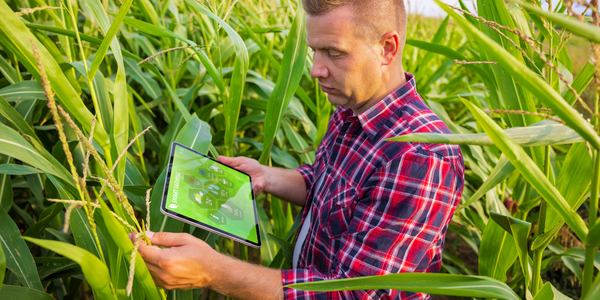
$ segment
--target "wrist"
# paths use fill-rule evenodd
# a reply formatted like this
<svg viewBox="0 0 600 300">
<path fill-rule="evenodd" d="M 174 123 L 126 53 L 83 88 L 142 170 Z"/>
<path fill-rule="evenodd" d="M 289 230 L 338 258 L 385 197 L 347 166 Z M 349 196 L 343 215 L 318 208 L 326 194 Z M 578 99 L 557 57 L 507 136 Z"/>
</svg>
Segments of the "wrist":
<svg viewBox="0 0 600 300">
<path fill-rule="evenodd" d="M 264 181 L 262 192 L 265 193 L 271 193 L 271 185 L 270 183 L 272 182 L 270 174 L 270 170 L 268 166 L 261 165 Z"/>
</svg>

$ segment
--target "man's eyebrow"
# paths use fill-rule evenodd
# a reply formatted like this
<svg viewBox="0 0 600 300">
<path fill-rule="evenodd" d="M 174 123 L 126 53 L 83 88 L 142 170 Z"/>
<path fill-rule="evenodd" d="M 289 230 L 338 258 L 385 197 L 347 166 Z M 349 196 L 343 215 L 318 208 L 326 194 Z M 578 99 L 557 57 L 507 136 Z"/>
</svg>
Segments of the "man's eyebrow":
<svg viewBox="0 0 600 300">
<path fill-rule="evenodd" d="M 328 45 L 328 46 L 319 47 L 313 46 L 307 46 L 314 51 L 315 50 L 332 51 L 344 52 L 345 53 L 346 51 L 338 47 L 332 45 Z"/>
</svg>

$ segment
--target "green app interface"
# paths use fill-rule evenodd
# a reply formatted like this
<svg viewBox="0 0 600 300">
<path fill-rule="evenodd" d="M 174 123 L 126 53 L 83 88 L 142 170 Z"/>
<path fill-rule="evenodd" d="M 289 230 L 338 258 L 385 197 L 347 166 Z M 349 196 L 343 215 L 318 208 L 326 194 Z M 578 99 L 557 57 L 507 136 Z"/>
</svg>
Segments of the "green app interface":
<svg viewBox="0 0 600 300">
<path fill-rule="evenodd" d="M 249 176 L 232 169 L 180 146 L 176 145 L 173 149 L 174 153 L 166 204 L 166 209 L 231 234 L 254 243 L 258 243 L 256 220 L 250 180 Z"/>
</svg>

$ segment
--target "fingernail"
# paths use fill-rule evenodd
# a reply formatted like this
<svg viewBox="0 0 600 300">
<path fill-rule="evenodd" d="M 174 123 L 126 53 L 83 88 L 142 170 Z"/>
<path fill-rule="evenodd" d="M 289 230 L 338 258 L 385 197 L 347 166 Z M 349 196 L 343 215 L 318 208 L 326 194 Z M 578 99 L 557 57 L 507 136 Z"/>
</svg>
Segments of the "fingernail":
<svg viewBox="0 0 600 300">
<path fill-rule="evenodd" d="M 149 231 L 145 231 L 146 236 L 148 236 L 148 238 L 152 238 L 154 234 L 154 232 Z"/>
</svg>

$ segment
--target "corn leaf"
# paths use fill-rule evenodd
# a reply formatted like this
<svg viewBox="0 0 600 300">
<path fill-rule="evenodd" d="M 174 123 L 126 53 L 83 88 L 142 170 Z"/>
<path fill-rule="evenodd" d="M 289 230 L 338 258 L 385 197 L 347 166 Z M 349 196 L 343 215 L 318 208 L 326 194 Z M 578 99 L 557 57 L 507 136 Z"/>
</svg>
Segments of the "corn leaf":
<svg viewBox="0 0 600 300">
<path fill-rule="evenodd" d="M 570 127 L 576 131 L 595 148 L 600 148 L 600 138 L 595 132 L 588 122 L 582 118 L 578 112 L 574 109 L 555 91 L 550 87 L 548 83 L 487 36 L 476 28 L 470 23 L 447 6 L 438 0 L 434 0 L 443 9 L 472 37 L 477 41 L 479 45 L 485 48 L 491 60 L 498 62 L 500 67 L 510 75 L 523 86 L 533 93 L 537 98 L 551 109 Z"/>
<path fill-rule="evenodd" d="M 268 102 L 265 123 L 265 129 L 262 153 L 259 160 L 262 164 L 266 164 L 270 156 L 271 150 L 284 113 L 290 102 L 299 84 L 303 71 L 307 54 L 305 19 L 306 15 L 300 3 L 287 38 L 282 65 L 277 82 Z"/>
<path fill-rule="evenodd" d="M 196 0 L 185 0 L 187 4 L 200 13 L 205 15 L 212 19 L 221 25 L 232 41 L 234 46 L 236 55 L 229 93 L 229 98 L 224 102 L 225 132 L 224 153 L 229 156 L 233 155 L 232 150 L 233 145 L 236 134 L 237 123 L 241 107 L 243 92 L 246 80 L 246 74 L 248 70 L 249 59 L 247 49 L 243 40 L 235 30 L 228 24 L 220 18 L 209 11 Z M 292 92 L 295 92 L 295 86 Z"/>
<path fill-rule="evenodd" d="M 3 124 L 0 123 L 0 153 L 14 158 L 24 162 L 45 172 L 56 176 L 68 182 L 72 182 L 72 178 L 58 161 L 50 161 L 16 132 L 12 129 Z"/>
<path fill-rule="evenodd" d="M 306 152 L 309 146 L 305 139 L 301 136 L 297 130 L 293 128 L 292 124 L 290 122 L 287 118 L 284 118 L 282 125 L 287 138 L 289 139 L 290 143 L 295 150 L 298 151 L 298 155 L 302 158 L 303 162 L 311 164 L 314 163 L 315 153 L 316 152 L 312 151 Z"/>
<path fill-rule="evenodd" d="M 592 80 L 594 75 L 595 70 L 595 66 L 588 61 L 572 84 L 572 87 L 580 94 L 588 87 Z M 566 102 L 570 104 L 571 106 L 575 104 L 576 100 L 575 96 L 572 92 L 567 89 L 563 93 L 562 95 Z"/>
<path fill-rule="evenodd" d="M 514 239 L 510 236 L 511 235 L 495 222 L 488 222 L 483 232 L 479 253 L 482 253 L 479 257 L 479 274 L 481 275 L 488 276 L 503 282 L 506 281 L 506 273 L 518 256 L 517 250 Z"/>
<path fill-rule="evenodd" d="M 531 4 L 524 2 L 519 2 L 519 6 L 520 5 L 525 8 L 528 12 L 545 18 L 552 21 L 554 25 L 562 27 L 574 33 L 575 34 L 597 43 L 600 43 L 600 30 L 596 27 L 591 24 L 585 22 L 581 22 L 573 18 L 567 16 L 563 14 L 548 12 L 544 10 L 538 8 Z"/>
<path fill-rule="evenodd" d="M 33 42 L 37 47 L 50 82 L 52 89 L 58 97 L 59 102 L 82 126 L 88 132 L 91 128 L 91 124 L 93 116 L 69 82 L 56 61 L 47 50 L 43 47 L 14 13 L 3 0 L 0 4 L 0 19 L 4 20 L 0 24 L 0 44 L 8 50 L 17 56 L 21 64 L 40 82 L 39 71 L 33 53 L 31 43 Z M 106 131 L 102 128 L 96 128 L 94 138 L 103 149 L 110 149 L 110 143 Z"/>
<path fill-rule="evenodd" d="M 22 81 L 8 86 L 0 89 L 0 96 L 4 97 L 6 101 L 10 102 L 29 101 L 27 100 L 41 99 L 46 100 L 43 88 L 38 81 Z"/>
<path fill-rule="evenodd" d="M 359 278 L 296 284 L 285 286 L 287 287 L 301 290 L 314 291 L 368 290 L 375 289 L 392 289 L 406 291 L 455 296 L 468 297 L 521 300 L 507 285 L 491 278 L 482 276 L 470 276 L 446 274 L 410 273 L 365 277 Z"/>
<path fill-rule="evenodd" d="M 491 212 L 492 219 L 506 231 L 513 236 L 514 241 L 520 262 L 521 268 L 525 278 L 524 282 L 525 286 L 524 290 L 528 290 L 528 286 L 531 276 L 531 271 L 529 267 L 529 262 L 530 258 L 528 254 L 527 240 L 531 227 L 531 223 L 527 222 L 507 216 L 499 214 L 495 212 Z"/>
<path fill-rule="evenodd" d="M 54 300 L 55 298 L 51 295 L 38 290 L 25 287 L 21 286 L 9 285 L 3 284 L 0 293 L 0 298 L 2 299 L 13 300 L 17 299 L 22 300 Z"/>
<path fill-rule="evenodd" d="M 40 215 L 36 223 L 32 226 L 27 229 L 23 235 L 24 236 L 35 237 L 39 237 L 50 223 L 63 209 L 63 205 L 55 203 L 44 210 Z"/>
<path fill-rule="evenodd" d="M 4 58 L 4 57 L 0 56 L 0 71 L 7 79 L 11 85 L 19 82 L 19 76 L 16 71 L 15 68 L 10 65 Z"/>
<path fill-rule="evenodd" d="M 24 286 L 36 290 L 43 291 L 44 289 L 42 285 L 37 271 L 36 266 L 30 251 L 25 242 L 21 239 L 21 235 L 19 229 L 12 219 L 4 209 L 0 207 L 0 232 L 2 232 L 0 238 L 1 246 L 6 256 L 6 266 L 19 280 Z"/>
<path fill-rule="evenodd" d="M 4 282 L 4 278 L 6 269 L 6 258 L 2 246 L 0 246 L 0 282 Z M 2 286 L 0 284 L 0 295 L 1 293 L 1 288 Z"/>
<path fill-rule="evenodd" d="M 563 220 L 566 222 L 579 238 L 583 240 L 587 234 L 588 230 L 584 223 L 582 218 L 575 212 L 571 208 L 556 188 L 548 181 L 543 173 L 519 145 L 512 140 L 493 120 L 482 111 L 467 100 L 462 99 L 464 103 L 473 114 L 478 122 L 478 123 L 515 167 L 523 176 L 549 204 L 552 208 L 556 210 Z"/>
<path fill-rule="evenodd" d="M 16 127 L 23 135 L 27 135 L 35 139 L 40 142 L 39 138 L 38 138 L 33 129 L 14 108 L 0 95 L 0 114 Z"/>
<path fill-rule="evenodd" d="M 464 204 L 460 206 L 457 210 L 460 210 L 464 208 L 469 206 L 482 197 L 493 188 L 505 180 L 512 175 L 515 170 L 515 168 L 506 157 L 505 155 L 502 155 L 499 160 L 496 166 L 492 171 L 489 176 L 480 187 Z"/>
<path fill-rule="evenodd" d="M 112 239 L 122 252 L 125 257 L 131 257 L 131 253 L 134 249 L 134 245 L 128 237 L 125 229 L 110 212 L 110 211 L 106 204 L 100 198 L 102 217 Z M 148 298 L 154 300 L 161 300 L 158 290 L 155 285 L 144 261 L 139 255 L 136 255 L 135 262 L 135 277 L 142 286 Z"/>
<path fill-rule="evenodd" d="M 570 128 L 552 121 L 545 121 L 526 127 L 514 127 L 505 130 L 506 134 L 512 138 L 516 143 L 524 147 L 554 145 L 571 144 L 584 141 L 579 134 Z M 467 145 L 494 146 L 493 142 L 485 133 L 477 134 L 443 134 L 415 133 L 387 139 L 389 141 L 412 142 Z"/>
<path fill-rule="evenodd" d="M 554 288 L 551 283 L 547 282 L 548 283 L 545 283 L 541 290 L 537 293 L 533 300 L 571 300 L 572 298 L 566 296 L 559 291 Z"/>
<path fill-rule="evenodd" d="M 92 254 L 83 249 L 73 245 L 57 241 L 37 239 L 29 237 L 23 237 L 23 239 L 64 256 L 78 263 L 80 266 L 89 284 L 100 299 L 116 299 L 115 294 L 110 285 L 110 279 L 108 270 L 105 264 Z"/>
</svg>

